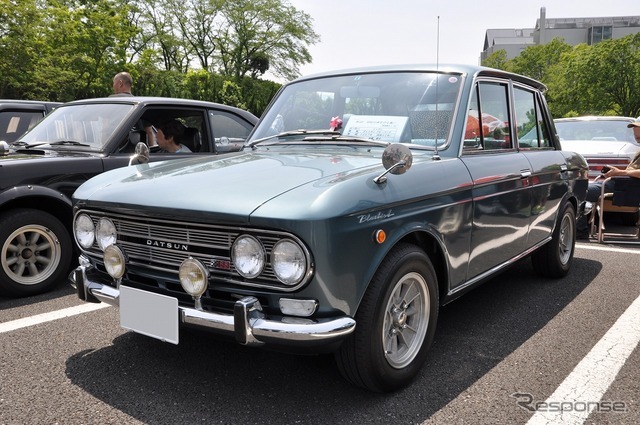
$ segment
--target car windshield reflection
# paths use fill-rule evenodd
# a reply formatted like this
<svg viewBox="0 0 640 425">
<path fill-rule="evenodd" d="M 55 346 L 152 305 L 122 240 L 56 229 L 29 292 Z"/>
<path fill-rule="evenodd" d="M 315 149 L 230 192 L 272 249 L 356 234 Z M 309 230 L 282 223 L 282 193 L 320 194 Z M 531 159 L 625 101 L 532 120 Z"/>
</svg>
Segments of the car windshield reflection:
<svg viewBox="0 0 640 425">
<path fill-rule="evenodd" d="M 86 104 L 60 107 L 49 114 L 36 126 L 17 142 L 22 147 L 43 147 L 53 146 L 57 149 L 81 149 L 102 151 L 112 138 L 113 133 L 121 124 L 134 105 L 126 104 Z"/>
<path fill-rule="evenodd" d="M 457 74 L 444 74 L 420 72 L 395 72 L 337 76 L 304 80 L 287 86 L 271 108 L 249 142 L 252 146 L 264 142 L 295 143 L 311 133 L 325 132 L 339 132 L 344 138 L 333 138 L 337 143 L 351 140 L 355 143 L 364 140 L 411 144 L 441 148 L 447 143 L 452 124 L 453 114 L 460 93 L 461 77 Z M 310 138 L 310 142 L 317 142 L 319 138 Z"/>
</svg>

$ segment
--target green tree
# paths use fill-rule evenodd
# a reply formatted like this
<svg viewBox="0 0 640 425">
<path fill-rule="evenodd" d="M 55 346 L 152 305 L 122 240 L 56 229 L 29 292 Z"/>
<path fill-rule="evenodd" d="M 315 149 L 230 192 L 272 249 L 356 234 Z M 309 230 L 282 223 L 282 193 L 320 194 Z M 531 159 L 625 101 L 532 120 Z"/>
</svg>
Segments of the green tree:
<svg viewBox="0 0 640 425">
<path fill-rule="evenodd" d="M 43 28 L 42 15 L 34 0 L 0 0 L 0 58 L 0 98 L 21 98 L 21 89 L 32 81 L 38 59 L 38 52 L 43 48 L 43 38 L 40 32 Z"/>
<path fill-rule="evenodd" d="M 226 27 L 221 27 L 216 39 L 220 73 L 230 76 L 238 83 L 244 76 L 258 77 L 268 69 L 275 75 L 289 80 L 299 75 L 299 66 L 311 62 L 311 57 L 307 46 L 318 41 L 319 37 L 312 29 L 310 16 L 296 9 L 284 0 L 228 0 L 223 3 L 222 14 L 227 23 Z"/>
<path fill-rule="evenodd" d="M 501 49 L 496 51 L 484 59 L 482 61 L 482 65 L 485 66 L 497 69 L 505 70 L 509 70 L 509 62 L 507 58 L 507 53 L 505 49 Z"/>
<path fill-rule="evenodd" d="M 196 56 L 199 62 L 201 69 L 211 71 L 214 63 L 214 54 L 216 50 L 216 34 L 218 34 L 218 25 L 221 25 L 221 18 L 219 13 L 225 0 L 168 0 L 173 12 L 177 14 L 177 21 L 182 41 L 190 47 L 190 51 Z"/>
<path fill-rule="evenodd" d="M 583 89 L 588 87 L 591 101 L 598 111 L 603 112 L 609 110 L 619 115 L 637 117 L 640 113 L 640 33 L 615 40 L 607 40 L 592 46 L 577 76 Z"/>
<path fill-rule="evenodd" d="M 549 72 L 555 65 L 561 61 L 562 54 L 573 48 L 558 37 L 548 43 L 541 45 L 530 46 L 523 50 L 521 54 L 511 60 L 508 65 L 511 71 L 528 76 L 543 82 L 548 78 Z"/>
</svg>

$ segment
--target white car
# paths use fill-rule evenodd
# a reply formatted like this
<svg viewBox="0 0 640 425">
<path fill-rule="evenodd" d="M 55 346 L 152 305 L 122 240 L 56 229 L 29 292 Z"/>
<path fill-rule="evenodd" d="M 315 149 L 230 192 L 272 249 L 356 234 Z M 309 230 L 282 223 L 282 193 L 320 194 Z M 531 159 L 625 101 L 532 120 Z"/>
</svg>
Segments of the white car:
<svg viewBox="0 0 640 425">
<path fill-rule="evenodd" d="M 640 144 L 635 141 L 633 130 L 627 125 L 636 120 L 632 117 L 614 116 L 584 116 L 582 117 L 555 119 L 554 121 L 557 133 L 559 137 L 562 149 L 579 153 L 586 159 L 589 167 L 589 178 L 591 182 L 601 174 L 602 169 L 605 165 L 620 168 L 626 168 L 640 149 Z M 640 217 L 638 209 L 630 207 L 620 207 L 612 205 L 611 200 L 605 200 L 605 211 L 622 213 L 623 223 L 631 225 L 635 225 Z"/>
<path fill-rule="evenodd" d="M 586 160 L 589 166 L 589 177 L 591 181 L 600 174 L 603 166 L 610 165 L 620 168 L 626 168 L 640 148 L 640 144 L 635 141 L 632 129 L 626 126 L 636 120 L 630 117 L 614 116 L 584 116 L 582 117 L 555 119 L 554 123 L 563 149 L 580 153 Z"/>
</svg>

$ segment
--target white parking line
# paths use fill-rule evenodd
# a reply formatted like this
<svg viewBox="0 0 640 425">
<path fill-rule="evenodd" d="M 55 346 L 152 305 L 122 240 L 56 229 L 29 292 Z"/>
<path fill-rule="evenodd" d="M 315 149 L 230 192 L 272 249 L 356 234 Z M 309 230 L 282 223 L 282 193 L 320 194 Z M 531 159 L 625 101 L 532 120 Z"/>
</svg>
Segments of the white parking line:
<svg viewBox="0 0 640 425">
<path fill-rule="evenodd" d="M 50 312 L 2 323 L 0 323 L 0 333 L 8 332 L 22 328 L 35 325 L 42 323 L 59 319 L 93 311 L 101 309 L 109 306 L 109 304 L 103 303 L 97 304 L 91 303 L 81 304 L 81 305 Z"/>
<path fill-rule="evenodd" d="M 546 424 L 583 424 L 589 415 L 596 407 L 626 361 L 640 341 L 640 297 L 638 297 L 618 319 L 615 323 L 546 401 L 546 406 L 562 407 L 553 411 L 537 411 L 527 423 L 529 425 Z M 567 409 L 563 410 L 566 405 Z"/>
<path fill-rule="evenodd" d="M 593 245 L 584 243 L 577 243 L 576 246 L 577 249 L 582 249 L 599 251 L 618 252 L 634 254 L 640 254 L 640 249 L 633 249 L 616 247 L 612 246 L 600 245 Z M 639 246 L 640 248 L 640 243 Z"/>
</svg>

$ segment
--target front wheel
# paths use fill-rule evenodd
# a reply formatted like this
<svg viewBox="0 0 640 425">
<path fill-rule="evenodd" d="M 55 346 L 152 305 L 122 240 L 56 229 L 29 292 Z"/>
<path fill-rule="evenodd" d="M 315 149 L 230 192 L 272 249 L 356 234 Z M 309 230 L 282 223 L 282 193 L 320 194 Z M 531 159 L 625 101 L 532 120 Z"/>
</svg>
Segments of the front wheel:
<svg viewBox="0 0 640 425">
<path fill-rule="evenodd" d="M 0 216 L 0 293 L 10 296 L 28 296 L 48 291 L 65 276 L 69 269 L 72 256 L 72 247 L 70 235 L 64 225 L 55 217 L 45 212 L 31 209 L 17 209 L 6 212 Z"/>
<path fill-rule="evenodd" d="M 576 220 L 574 207 L 571 203 L 567 202 L 563 207 L 557 224 L 550 241 L 533 253 L 532 260 L 534 268 L 542 277 L 559 278 L 566 276 L 570 269 L 572 262 L 575 248 L 576 232 Z"/>
<path fill-rule="evenodd" d="M 421 250 L 413 245 L 403 244 L 394 248 L 385 259 L 374 276 L 356 314 L 356 330 L 345 342 L 336 354 L 336 361 L 343 376 L 355 385 L 377 392 L 393 391 L 406 386 L 414 379 L 426 359 L 426 355 L 434 337 L 438 313 L 438 287 L 436 275 L 429 257 Z"/>
</svg>

